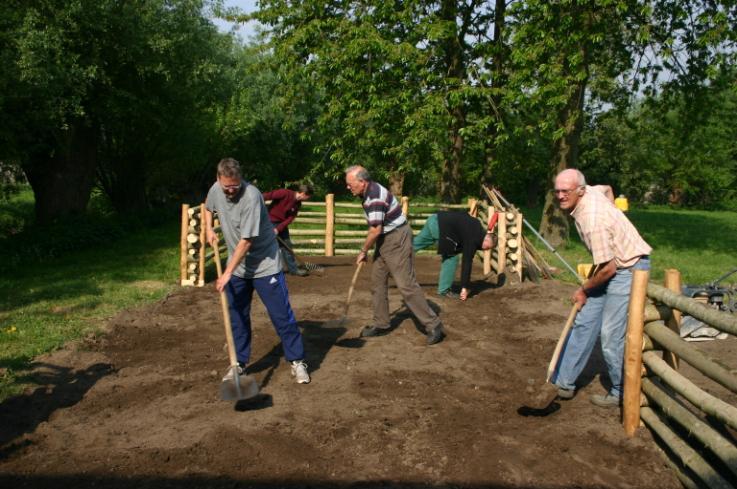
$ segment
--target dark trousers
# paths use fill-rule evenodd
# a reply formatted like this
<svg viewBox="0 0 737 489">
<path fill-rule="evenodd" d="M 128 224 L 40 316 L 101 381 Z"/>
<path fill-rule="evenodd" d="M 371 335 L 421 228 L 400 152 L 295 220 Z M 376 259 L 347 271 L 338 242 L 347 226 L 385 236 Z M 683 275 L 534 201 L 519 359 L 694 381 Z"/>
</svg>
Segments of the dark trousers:
<svg viewBox="0 0 737 489">
<path fill-rule="evenodd" d="M 272 323 L 282 343 L 286 360 L 291 361 L 304 359 L 304 349 L 302 337 L 289 302 L 288 291 L 284 274 L 281 272 L 274 275 L 253 279 L 248 279 L 232 276 L 225 289 L 229 303 L 229 309 L 237 357 L 238 361 L 246 364 L 250 361 L 251 349 L 251 323 L 250 314 L 253 291 L 257 292 L 265 306 Z"/>
</svg>

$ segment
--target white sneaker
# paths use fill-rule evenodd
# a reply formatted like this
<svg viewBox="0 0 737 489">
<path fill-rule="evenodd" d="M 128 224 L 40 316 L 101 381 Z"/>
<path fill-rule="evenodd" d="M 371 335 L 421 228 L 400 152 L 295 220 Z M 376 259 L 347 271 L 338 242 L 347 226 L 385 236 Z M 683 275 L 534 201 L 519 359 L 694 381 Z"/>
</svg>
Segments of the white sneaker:
<svg viewBox="0 0 737 489">
<path fill-rule="evenodd" d="M 310 382 L 310 377 L 307 371 L 307 364 L 302 360 L 296 360 L 291 362 L 291 371 L 292 375 L 296 377 L 296 382 L 302 384 L 306 384 Z"/>
<path fill-rule="evenodd" d="M 224 377 L 223 376 L 222 382 L 227 382 L 232 381 L 234 376 L 233 373 L 233 368 L 231 367 L 232 368 L 228 368 L 228 370 Z M 244 375 L 245 371 L 245 369 L 244 365 L 239 362 L 237 367 L 238 371 L 238 375 Z"/>
</svg>

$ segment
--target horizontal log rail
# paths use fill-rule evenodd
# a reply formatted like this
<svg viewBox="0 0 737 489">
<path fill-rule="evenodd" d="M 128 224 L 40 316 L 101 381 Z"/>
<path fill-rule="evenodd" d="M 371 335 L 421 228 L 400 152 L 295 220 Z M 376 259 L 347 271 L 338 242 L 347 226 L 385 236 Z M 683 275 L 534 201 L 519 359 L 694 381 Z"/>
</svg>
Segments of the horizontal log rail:
<svg viewBox="0 0 737 489">
<path fill-rule="evenodd" d="M 323 236 L 324 238 L 325 233 L 325 229 L 321 227 L 322 228 L 307 229 L 303 228 L 299 229 L 290 229 L 289 232 L 290 236 Z"/>
<path fill-rule="evenodd" d="M 294 245 L 311 244 L 319 244 L 324 245 L 325 243 L 325 239 L 323 238 L 316 238 L 312 239 L 291 239 L 291 241 Z"/>
<path fill-rule="evenodd" d="M 691 470 L 711 489 L 734 489 L 734 487 L 723 477 L 694 449 L 672 431 L 654 410 L 648 407 L 643 407 L 641 415 L 643 420 L 664 442 L 680 460 L 680 462 Z"/>
<path fill-rule="evenodd" d="M 644 352 L 642 357 L 645 365 L 665 383 L 692 404 L 711 416 L 737 430 L 737 408 L 702 390 L 685 377 L 674 370 L 653 351 Z"/>
<path fill-rule="evenodd" d="M 314 248 L 293 248 L 293 251 L 298 255 L 302 254 L 325 255 L 325 248 L 316 247 Z M 334 253 L 338 255 L 337 250 L 334 250 Z M 355 249 L 351 253 L 356 254 Z"/>
<path fill-rule="evenodd" d="M 710 308 L 695 300 L 685 296 L 677 294 L 664 287 L 652 283 L 648 285 L 647 296 L 670 307 L 681 311 L 715 328 L 733 335 L 737 336 L 737 316 L 732 315 L 716 309 Z"/>
<path fill-rule="evenodd" d="M 645 324 L 644 332 L 660 345 L 679 356 L 681 360 L 686 362 L 706 376 L 735 393 L 737 393 L 737 375 L 733 374 L 728 368 L 720 364 L 692 346 L 687 342 L 680 338 L 678 334 L 667 328 L 662 321 L 656 321 Z"/>
<path fill-rule="evenodd" d="M 346 218 L 336 218 L 335 220 L 335 224 L 342 224 L 359 225 L 366 226 L 366 219 L 364 218 L 356 218 L 352 219 Z"/>
<path fill-rule="evenodd" d="M 645 377 L 642 382 L 642 389 L 648 399 L 658 405 L 664 414 L 675 421 L 715 454 L 727 467 L 733 474 L 737 476 L 737 447 L 728 441 L 717 431 L 679 403 L 668 394 L 658 382 Z"/>
</svg>

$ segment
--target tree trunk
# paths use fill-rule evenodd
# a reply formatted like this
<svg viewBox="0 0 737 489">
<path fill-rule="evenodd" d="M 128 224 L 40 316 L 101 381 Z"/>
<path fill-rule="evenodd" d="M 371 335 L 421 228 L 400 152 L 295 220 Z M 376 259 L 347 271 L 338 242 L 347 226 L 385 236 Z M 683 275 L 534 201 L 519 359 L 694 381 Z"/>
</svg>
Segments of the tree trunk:
<svg viewBox="0 0 737 489">
<path fill-rule="evenodd" d="M 403 191 L 403 185 L 405 177 L 404 173 L 400 171 L 396 170 L 389 173 L 389 189 L 392 194 L 396 196 L 401 196 Z"/>
<path fill-rule="evenodd" d="M 450 146 L 443 164 L 440 193 L 441 199 L 445 202 L 457 203 L 460 199 L 461 167 L 464 145 L 464 140 L 461 131 L 465 125 L 465 112 L 462 101 L 451 103 L 450 91 L 460 87 L 465 77 L 465 66 L 461 44 L 462 29 L 455 28 L 453 34 L 444 39 L 442 46 L 446 68 L 448 91 L 445 96 L 451 121 L 449 129 L 449 138 Z M 454 0 L 443 0 L 441 6 L 441 18 L 456 25 L 458 14 L 458 3 Z"/>
<path fill-rule="evenodd" d="M 495 0 L 495 13 L 493 43 L 492 87 L 494 88 L 493 94 L 489 96 L 490 110 L 498 122 L 503 115 L 500 109 L 502 99 L 501 92 L 507 84 L 506 68 L 507 64 L 507 48 L 503 39 L 506 10 L 506 0 Z M 482 176 L 482 183 L 488 186 L 492 186 L 492 169 L 497 157 L 497 145 L 496 141 L 498 133 L 498 124 L 490 124 L 486 131 L 485 152 L 485 165 Z"/>
<path fill-rule="evenodd" d="M 450 135 L 451 144 L 450 153 L 444 162 L 443 167 L 441 183 L 441 201 L 452 203 L 458 203 L 460 198 L 461 162 L 463 151 L 464 140 L 459 131 L 463 127 L 463 123 L 465 119 L 461 109 L 455 109 L 453 115 L 453 122 L 450 129 L 451 137 Z"/>
<path fill-rule="evenodd" d="M 97 134 L 93 128 L 81 121 L 71 123 L 69 128 L 56 135 L 54 143 L 47 151 L 37 153 L 31 156 L 31 161 L 23 167 L 34 192 L 36 221 L 40 224 L 47 224 L 58 218 L 74 214 L 85 213 L 94 182 L 97 159 Z"/>
<path fill-rule="evenodd" d="M 148 205 L 146 193 L 146 181 L 145 162 L 142 154 L 132 154 L 119 161 L 114 164 L 112 183 L 109 194 L 113 206 L 119 213 L 128 213 L 146 209 Z"/>
<path fill-rule="evenodd" d="M 584 99 L 588 76 L 571 87 L 568 102 L 561 112 L 559 118 L 559 124 L 564 130 L 563 136 L 556 141 L 554 147 L 554 153 L 551 163 L 551 167 L 554 171 L 553 176 L 569 167 L 576 167 L 578 160 L 580 140 L 583 124 L 583 115 Z M 540 228 L 540 233 L 552 246 L 557 247 L 568 240 L 570 224 L 567 215 L 558 207 L 553 195 L 549 192 L 546 197 Z M 584 47 L 584 59 L 588 59 L 586 55 L 586 50 Z"/>
</svg>

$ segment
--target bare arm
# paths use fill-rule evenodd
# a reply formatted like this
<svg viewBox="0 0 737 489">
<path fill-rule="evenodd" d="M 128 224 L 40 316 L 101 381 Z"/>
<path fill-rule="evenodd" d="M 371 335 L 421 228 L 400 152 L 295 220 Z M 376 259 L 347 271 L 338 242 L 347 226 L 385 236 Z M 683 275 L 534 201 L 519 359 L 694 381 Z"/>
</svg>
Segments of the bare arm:
<svg viewBox="0 0 737 489">
<path fill-rule="evenodd" d="M 381 235 L 383 230 L 383 226 L 379 225 L 380 226 L 370 226 L 368 232 L 366 239 L 358 256 L 356 262 L 357 264 L 363 261 L 367 261 L 368 252 L 375 244 L 377 240 Z"/>
<path fill-rule="evenodd" d="M 615 261 L 613 259 L 605 263 L 598 265 L 593 275 L 584 282 L 574 293 L 572 297 L 573 301 L 577 304 L 580 310 L 586 302 L 588 294 L 592 290 L 605 284 L 615 275 L 617 270 Z"/>
<path fill-rule="evenodd" d="M 609 185 L 597 185 L 592 188 L 594 188 L 599 191 L 603 194 L 613 203 L 615 199 L 615 198 L 612 187 Z"/>
<path fill-rule="evenodd" d="M 227 266 L 221 277 L 216 281 L 216 287 L 219 292 L 222 292 L 232 276 L 232 274 L 236 267 L 243 261 L 252 244 L 252 240 L 244 238 L 240 240 L 234 251 L 232 256 L 231 256 Z"/>
<path fill-rule="evenodd" d="M 205 214 L 204 216 L 205 220 L 206 240 L 213 248 L 217 246 L 218 242 L 218 235 L 214 232 L 213 223 L 213 213 L 205 207 Z"/>
</svg>

